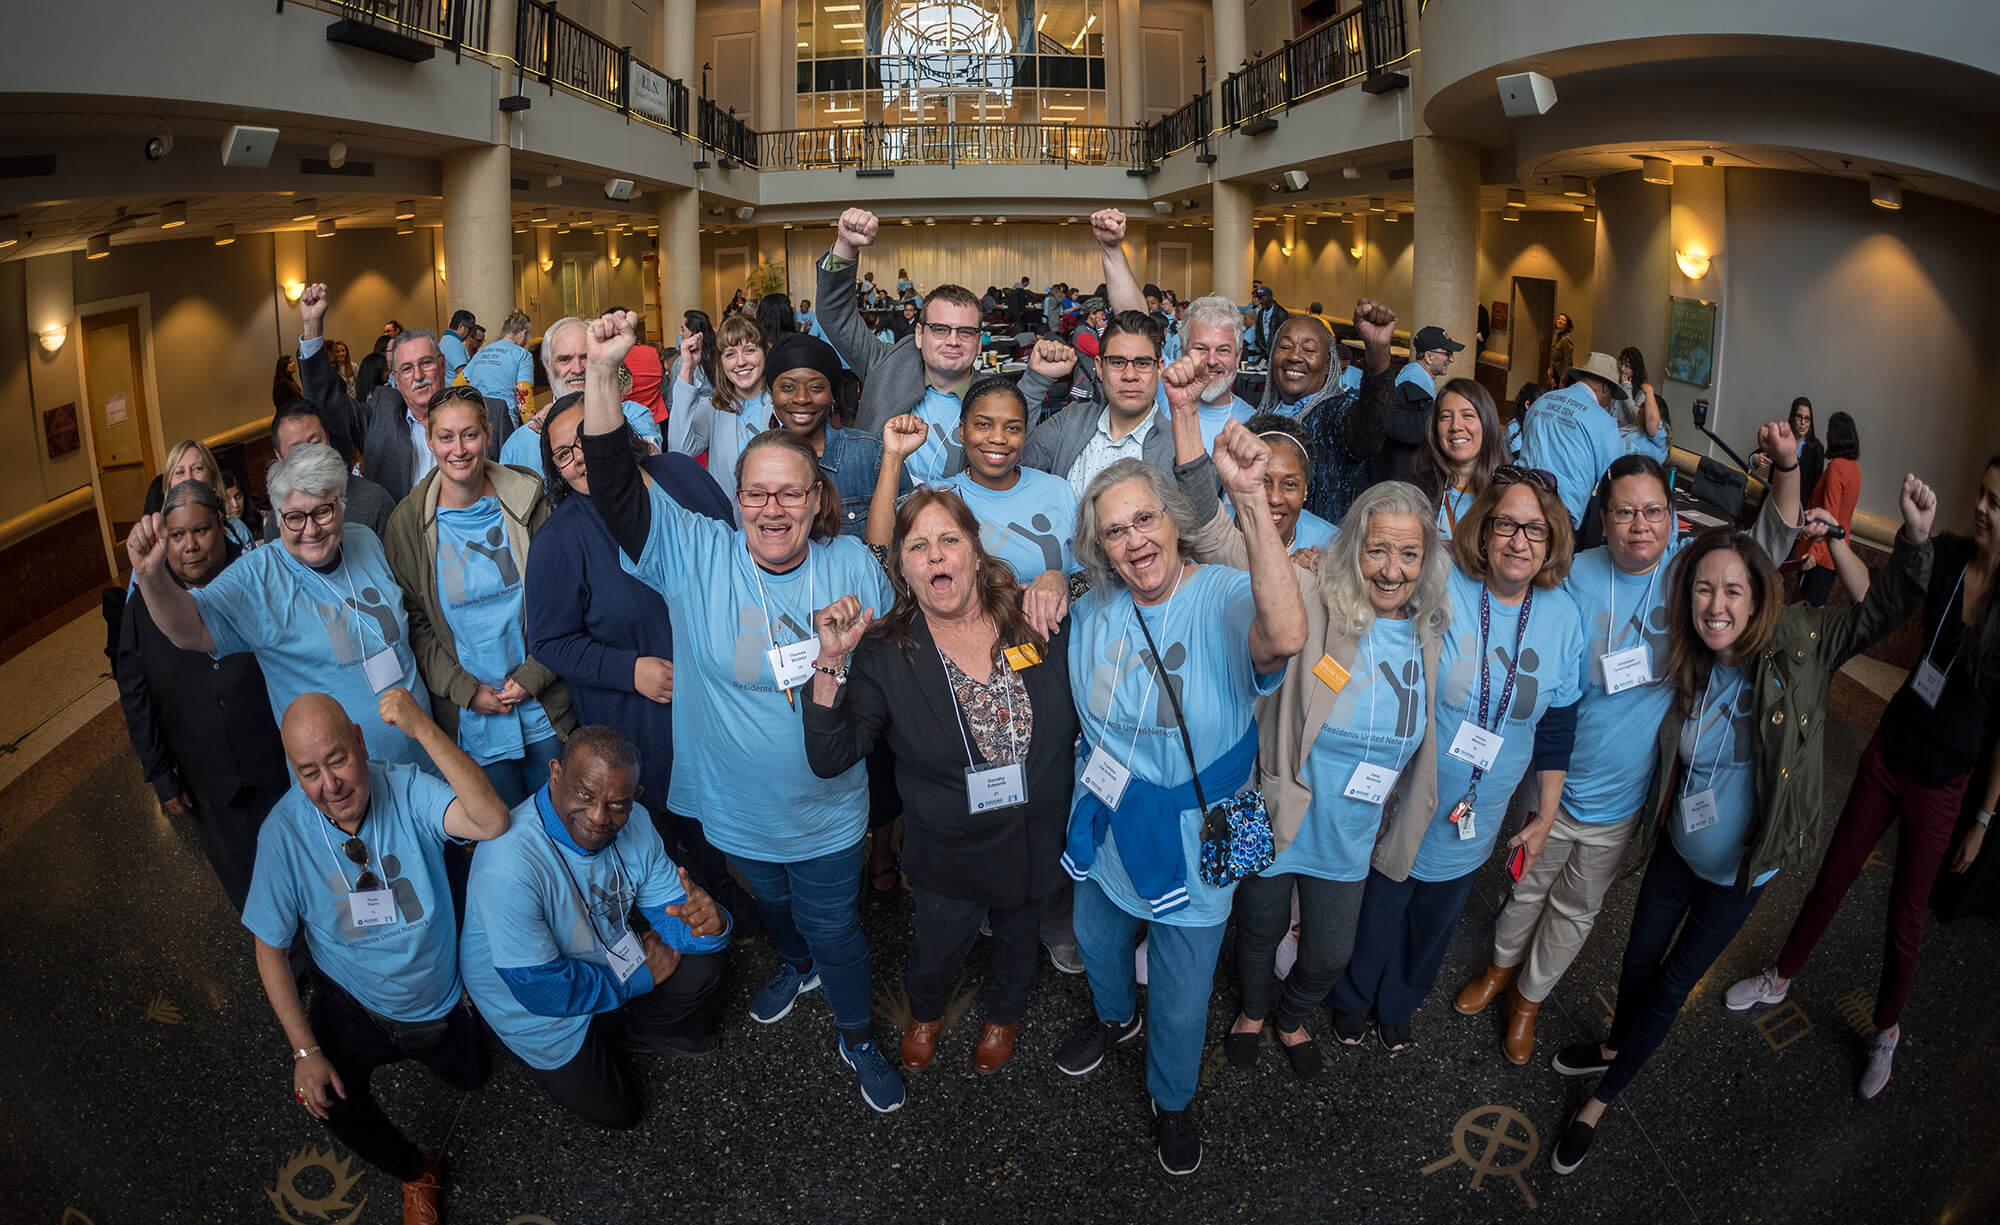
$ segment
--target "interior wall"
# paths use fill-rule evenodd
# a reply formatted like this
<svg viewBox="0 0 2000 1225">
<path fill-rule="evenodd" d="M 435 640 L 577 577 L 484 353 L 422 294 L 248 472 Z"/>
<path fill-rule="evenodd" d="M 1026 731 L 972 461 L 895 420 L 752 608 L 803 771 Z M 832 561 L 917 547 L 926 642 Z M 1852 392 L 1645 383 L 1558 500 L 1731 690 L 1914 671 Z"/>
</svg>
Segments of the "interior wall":
<svg viewBox="0 0 2000 1225">
<path fill-rule="evenodd" d="M 89 415 L 82 394 L 76 354 L 81 342 L 74 311 L 73 263 L 82 262 L 81 254 L 59 253 L 16 262 L 23 264 L 22 292 L 29 332 L 37 334 L 49 326 L 65 326 L 70 331 L 65 345 L 54 354 L 44 352 L 37 341 L 29 350 L 27 361 L 32 402 L 28 411 L 36 439 L 43 437 L 43 413 L 63 404 L 75 404 L 79 429 L 87 429 Z M 92 483 L 88 441 L 58 460 L 49 458 L 45 444 L 33 447 L 33 462 L 40 475 L 41 496 L 36 503 Z"/>
<path fill-rule="evenodd" d="M 1568 313 L 1577 326 L 1574 335 L 1579 362 L 1594 346 L 1591 322 L 1595 313 L 1596 228 L 1573 212 L 1525 212 L 1520 221 L 1506 221 L 1497 213 L 1480 213 L 1477 255 L 1477 302 L 1490 308 L 1494 301 L 1511 304 L 1513 279 L 1517 277 L 1546 279 L 1555 282 L 1557 310 Z M 1488 338 L 1488 350 L 1503 355 L 1508 351 L 1508 333 L 1496 329 Z M 1528 373 L 1510 374 L 1508 385 L 1511 389 L 1530 379 Z M 1428 321 L 1414 320 L 1411 331 Z M 1470 348 L 1472 337 L 1460 337 Z M 1608 340 L 1608 344 L 1639 343 Z"/>
<path fill-rule="evenodd" d="M 437 333 L 449 315 L 448 298 L 441 300 L 436 270 L 442 258 L 441 232 L 436 227 L 422 227 L 409 235 L 397 235 L 390 229 L 344 230 L 327 239 L 310 238 L 304 243 L 305 281 L 326 283 L 331 296 L 323 335 L 346 342 L 356 363 L 369 352 L 387 320 L 395 319 L 406 328 L 423 328 Z M 282 325 L 285 336 L 297 338 L 297 308 L 287 302 Z"/>
<path fill-rule="evenodd" d="M 1820 432 L 1833 410 L 1853 414 L 1861 440 L 1861 509 L 1895 519 L 1900 481 L 1906 472 L 1918 473 L 1940 493 L 1940 524 L 1965 531 L 1984 459 L 2000 448 L 2000 420 L 1991 409 L 2000 388 L 1990 357 L 1992 339 L 2000 329 L 2000 246 L 1990 214 L 1908 192 L 1901 211 L 1875 209 L 1858 182 L 1780 172 L 1731 169 L 1726 178 L 1728 221 L 1722 254 L 1730 260 L 1730 302 L 1722 325 L 1729 359 L 1729 401 L 1742 407 L 1729 420 L 1732 443 L 1748 445 L 1755 421 L 1780 415 L 1798 393 L 1814 399 Z"/>
<path fill-rule="evenodd" d="M 701 63 L 712 64 L 708 77 L 708 93 L 722 108 L 734 107 L 737 115 L 748 120 L 754 111 L 757 93 L 756 72 L 759 7 L 755 0 L 739 3 L 718 3 L 707 0 L 697 6 L 695 21 L 694 77 L 686 82 L 690 92 L 690 106 L 697 106 L 701 88 Z M 748 42 L 727 41 L 718 49 L 718 40 L 748 34 Z M 787 58 L 788 68 L 797 62 Z"/>
<path fill-rule="evenodd" d="M 1636 170 L 1597 179 L 1594 186 L 1599 215 L 1594 242 L 1596 273 L 1591 317 L 1587 320 L 1571 312 L 1577 326 L 1621 349 L 1626 345 L 1637 345 L 1653 367 L 1664 366 L 1668 313 L 1669 273 L 1674 271 L 1669 216 L 1670 190 L 1644 182 Z M 1678 432 L 1677 444 L 1695 449 L 1696 432 L 1687 427 Z"/>
<path fill-rule="evenodd" d="M 29 326 L 24 295 L 25 261 L 0 262 L 0 405 L 5 407 L 0 413 L 0 521 L 34 508 L 52 496 L 45 487 L 41 470 L 46 458 L 40 408 L 30 395 L 30 367 L 41 346 Z"/>
</svg>

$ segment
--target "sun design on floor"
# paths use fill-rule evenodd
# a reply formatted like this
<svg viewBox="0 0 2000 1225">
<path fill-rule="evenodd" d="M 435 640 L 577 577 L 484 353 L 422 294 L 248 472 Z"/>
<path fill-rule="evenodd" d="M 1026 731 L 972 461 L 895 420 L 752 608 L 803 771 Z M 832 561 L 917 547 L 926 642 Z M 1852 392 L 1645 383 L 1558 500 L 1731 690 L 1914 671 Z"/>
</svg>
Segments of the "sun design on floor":
<svg viewBox="0 0 2000 1225">
<path fill-rule="evenodd" d="M 367 1196 L 351 1206 L 344 1201 L 361 1177 L 351 1156 L 336 1159 L 334 1149 L 316 1151 L 307 1144 L 279 1169 L 274 1187 L 265 1191 L 280 1219 L 296 1225 L 343 1225 L 358 1218 L 367 1204 Z M 312 1197 L 301 1191 L 296 1182 L 300 1175 L 313 1169 L 323 1170 L 331 1180 L 331 1190 L 323 1196 Z"/>
</svg>

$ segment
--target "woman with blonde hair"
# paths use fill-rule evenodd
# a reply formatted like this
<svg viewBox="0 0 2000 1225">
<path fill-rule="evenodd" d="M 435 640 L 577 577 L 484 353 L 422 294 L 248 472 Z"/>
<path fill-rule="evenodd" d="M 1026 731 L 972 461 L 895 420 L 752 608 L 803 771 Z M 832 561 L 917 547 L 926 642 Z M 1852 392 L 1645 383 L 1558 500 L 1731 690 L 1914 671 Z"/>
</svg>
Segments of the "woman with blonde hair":
<svg viewBox="0 0 2000 1225">
<path fill-rule="evenodd" d="M 703 334 L 694 331 L 684 336 L 672 391 L 672 404 L 667 423 L 667 449 L 695 456 L 707 452 L 707 468 L 726 494 L 733 495 L 737 460 L 747 441 L 775 425 L 764 365 L 770 343 L 760 325 L 748 314 L 728 315 L 716 333 L 716 375 L 713 393 L 705 397 L 698 394 L 697 381 L 703 366 Z"/>
<path fill-rule="evenodd" d="M 185 439 L 170 449 L 160 474 L 153 479 L 146 492 L 144 510 L 148 515 L 162 510 L 166 491 L 185 481 L 198 481 L 212 488 L 221 502 L 226 496 L 221 465 L 209 447 L 198 439 Z M 240 520 L 225 516 L 224 527 L 227 534 L 239 549 L 250 547 L 254 540 Z"/>
</svg>

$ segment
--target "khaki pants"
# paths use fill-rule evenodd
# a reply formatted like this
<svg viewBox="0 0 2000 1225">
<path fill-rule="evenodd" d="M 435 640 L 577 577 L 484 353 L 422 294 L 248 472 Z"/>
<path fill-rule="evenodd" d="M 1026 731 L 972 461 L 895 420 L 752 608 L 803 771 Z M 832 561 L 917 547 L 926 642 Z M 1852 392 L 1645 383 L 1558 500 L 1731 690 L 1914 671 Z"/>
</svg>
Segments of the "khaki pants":
<svg viewBox="0 0 2000 1225">
<path fill-rule="evenodd" d="M 1636 823 L 1637 815 L 1609 825 L 1578 822 L 1560 808 L 1542 854 L 1516 885 L 1512 899 L 1496 923 L 1492 961 L 1498 967 L 1523 966 L 1515 982 L 1523 999 L 1539 1004 L 1553 990 L 1589 936 L 1604 897 L 1617 872 Z"/>
</svg>

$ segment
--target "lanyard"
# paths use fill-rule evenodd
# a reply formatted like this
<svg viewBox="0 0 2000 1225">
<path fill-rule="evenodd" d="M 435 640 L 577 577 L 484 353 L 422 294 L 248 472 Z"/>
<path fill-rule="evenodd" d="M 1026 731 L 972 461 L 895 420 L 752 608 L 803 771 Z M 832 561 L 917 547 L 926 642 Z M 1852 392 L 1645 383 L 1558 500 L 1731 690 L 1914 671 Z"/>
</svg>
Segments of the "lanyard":
<svg viewBox="0 0 2000 1225">
<path fill-rule="evenodd" d="M 1482 585 L 1480 611 L 1480 651 L 1479 660 L 1480 694 L 1477 725 L 1486 730 L 1497 732 L 1497 728 L 1485 728 L 1489 713 L 1490 677 L 1487 665 L 1488 641 L 1490 630 L 1490 590 Z M 1518 620 L 1514 650 L 1509 662 L 1498 705 L 1499 719 L 1503 724 L 1515 687 L 1522 645 L 1532 609 L 1533 589 L 1532 584 L 1526 591 Z M 1483 768 L 1474 765 L 1470 781 L 1474 789 L 1483 776 Z"/>
<path fill-rule="evenodd" d="M 1968 562 L 1955 584 L 1952 595 L 1945 606 L 1943 614 L 1924 655 L 1925 662 L 1930 662 L 1946 624 L 1955 614 L 1965 572 L 1970 567 Z M 1951 660 L 1942 671 L 1949 672 L 1963 646 L 1963 634 Z"/>
<path fill-rule="evenodd" d="M 1616 562 L 1607 557 L 1611 562 L 1607 583 L 1608 614 L 1610 623 L 1607 629 L 1607 653 L 1613 652 L 1621 639 L 1624 626 L 1616 622 L 1616 578 L 1620 572 Z M 1635 618 L 1643 618 L 1644 612 L 1649 606 L 1660 571 L 1664 566 L 1664 559 L 1657 561 L 1649 575 L 1649 580 L 1641 601 L 1635 608 Z"/>
<path fill-rule="evenodd" d="M 343 857 L 334 847 L 329 836 L 326 832 L 326 826 L 332 822 L 321 812 L 320 832 L 330 854 L 334 859 L 347 892 L 351 893 L 355 890 L 347 881 L 345 870 L 346 862 Z M 350 837 L 359 837 L 360 828 L 358 824 L 356 833 Z M 362 822 L 366 819 L 364 814 Z"/>
<path fill-rule="evenodd" d="M 1012 759 L 1008 764 L 1017 764 L 1020 760 L 1012 697 L 1012 686 L 1007 679 L 1011 674 L 1011 669 L 1001 665 L 995 668 L 996 677 L 1000 682 L 1007 701 L 1009 742 Z M 950 681 L 952 666 L 940 648 L 933 644 L 945 669 L 948 693 L 951 698 L 957 726 L 960 731 L 969 767 L 975 767 L 964 715 Z"/>
<path fill-rule="evenodd" d="M 1687 796 L 1698 761 L 1698 750 L 1703 720 L 1706 716 L 1714 679 L 1714 665 L 1712 665 L 1710 675 L 1704 687 L 1703 698 L 1696 715 L 1696 740 L 1689 753 L 1689 769 L 1683 773 L 1681 792 L 1682 797 Z M 1724 729 L 1717 739 L 1717 744 L 1708 775 L 1712 790 L 1716 772 L 1719 768 L 1723 750 L 1733 733 L 1728 729 Z"/>
<path fill-rule="evenodd" d="M 1134 728 L 1126 759 L 1122 763 L 1129 772 L 1131 762 L 1136 752 L 1136 744 L 1144 707 L 1158 678 L 1157 669 L 1165 667 L 1156 657 L 1155 668 L 1147 668 L 1147 682 L 1135 711 Z M 1129 649 L 1129 628 L 1121 637 L 1121 653 L 1115 666 L 1112 690 L 1114 695 L 1117 682 L 1124 674 L 1123 664 Z M 1188 570 L 1185 559 L 1162 611 L 1163 623 L 1170 611 L 1172 602 Z M 1132 597 L 1132 616 L 1139 619 L 1142 631 L 1147 637 L 1150 646 L 1150 633 L 1144 628 L 1143 616 L 1139 613 L 1136 597 Z M 1109 716 L 1107 708 L 1107 731 Z"/>
<path fill-rule="evenodd" d="M 762 569 L 752 557 L 751 562 L 754 579 L 758 586 L 761 606 L 765 615 L 767 641 L 774 652 L 777 648 L 774 635 L 775 621 L 761 577 Z M 815 581 L 812 569 L 812 557 L 809 546 L 808 554 L 804 563 L 808 578 L 808 602 L 807 615 L 809 623 L 817 609 Z M 789 705 L 793 702 L 792 690 L 787 686 L 783 690 Z M 774 660 L 774 684 L 776 680 L 776 664 Z"/>
<path fill-rule="evenodd" d="M 323 585 L 335 602 L 348 609 L 348 616 L 357 627 L 356 644 L 367 655 L 360 630 L 374 621 L 372 617 L 363 616 L 360 611 L 358 593 L 353 586 L 351 574 L 348 572 L 344 550 L 337 567 L 347 588 L 349 598 L 343 602 L 339 591 L 321 572 L 300 562 L 286 553 L 287 561 L 311 574 Z M 377 624 L 376 635 L 381 640 L 386 651 L 390 645 Z"/>
<path fill-rule="evenodd" d="M 575 890 L 580 907 L 594 939 L 605 952 L 610 956 L 610 943 L 604 940 L 596 925 L 589 902 L 560 844 L 545 829 L 544 833 Z M 609 847 L 618 863 L 621 884 L 633 886 L 636 899 L 636 887 L 614 840 Z M 626 926 L 629 934 L 629 921 Z"/>
</svg>

